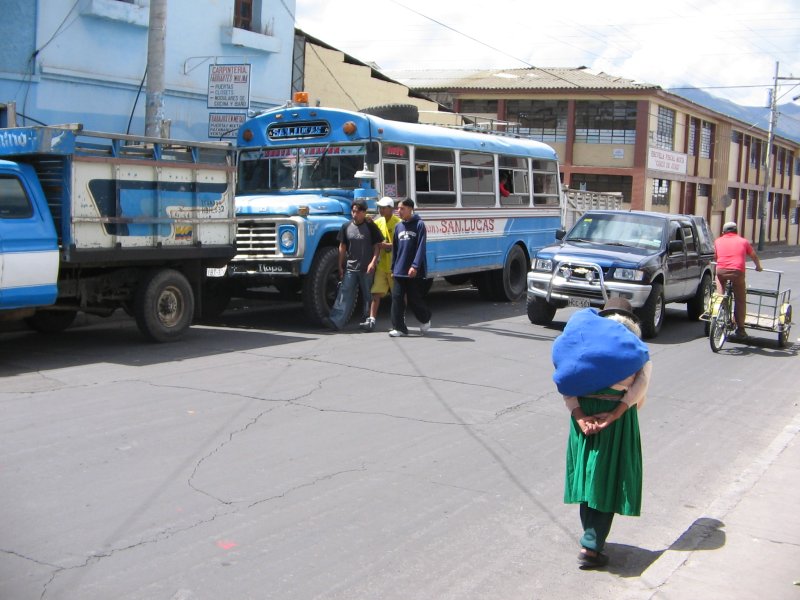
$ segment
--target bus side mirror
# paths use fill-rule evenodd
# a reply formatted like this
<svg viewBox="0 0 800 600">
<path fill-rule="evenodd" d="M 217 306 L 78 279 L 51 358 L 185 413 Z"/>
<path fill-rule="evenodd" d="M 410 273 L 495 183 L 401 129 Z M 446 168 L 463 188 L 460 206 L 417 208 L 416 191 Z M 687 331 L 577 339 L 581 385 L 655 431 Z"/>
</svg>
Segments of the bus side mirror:
<svg viewBox="0 0 800 600">
<path fill-rule="evenodd" d="M 366 146 L 366 163 L 370 165 L 376 165 L 379 161 L 379 146 L 378 142 L 374 141 L 369 141 Z"/>
</svg>

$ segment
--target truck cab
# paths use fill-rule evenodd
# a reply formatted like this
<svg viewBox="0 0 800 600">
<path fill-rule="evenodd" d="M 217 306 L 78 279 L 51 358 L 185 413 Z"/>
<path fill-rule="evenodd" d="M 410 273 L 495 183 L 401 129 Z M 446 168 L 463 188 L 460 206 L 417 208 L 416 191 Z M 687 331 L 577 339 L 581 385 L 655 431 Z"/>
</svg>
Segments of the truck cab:
<svg viewBox="0 0 800 600">
<path fill-rule="evenodd" d="M 534 256 L 528 278 L 527 306 L 529 319 L 536 324 L 547 324 L 553 320 L 556 310 L 566 307 L 602 307 L 610 297 L 618 296 L 628 300 L 642 321 L 643 337 L 655 337 L 662 327 L 667 303 L 686 302 L 688 316 L 696 321 L 703 313 L 712 289 L 711 263 L 714 256 L 713 239 L 703 217 L 639 211 L 589 211 L 584 214 L 569 231 L 559 230 L 556 235 L 558 243 L 540 249 Z"/>
</svg>

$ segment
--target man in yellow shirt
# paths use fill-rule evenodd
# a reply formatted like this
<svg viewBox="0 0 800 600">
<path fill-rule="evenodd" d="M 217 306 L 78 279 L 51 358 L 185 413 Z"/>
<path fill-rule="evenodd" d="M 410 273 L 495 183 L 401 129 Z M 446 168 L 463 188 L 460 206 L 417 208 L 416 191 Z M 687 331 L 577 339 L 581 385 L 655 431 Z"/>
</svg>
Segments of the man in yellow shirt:
<svg viewBox="0 0 800 600">
<path fill-rule="evenodd" d="M 389 197 L 383 197 L 377 203 L 380 215 L 374 222 L 383 235 L 385 241 L 380 244 L 380 258 L 375 271 L 373 284 L 371 290 L 372 297 L 369 317 L 358 326 L 364 331 L 369 332 L 374 331 L 377 315 L 382 297 L 391 291 L 393 284 L 393 280 L 391 272 L 391 257 L 395 227 L 400 222 L 400 218 L 394 214 L 394 200 Z"/>
</svg>

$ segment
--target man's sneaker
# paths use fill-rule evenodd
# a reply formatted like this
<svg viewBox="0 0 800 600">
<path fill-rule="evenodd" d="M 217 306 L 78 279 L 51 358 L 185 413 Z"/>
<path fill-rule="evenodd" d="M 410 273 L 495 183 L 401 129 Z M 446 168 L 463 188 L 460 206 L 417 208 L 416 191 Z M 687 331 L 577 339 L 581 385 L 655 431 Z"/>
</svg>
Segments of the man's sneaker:
<svg viewBox="0 0 800 600">
<path fill-rule="evenodd" d="M 376 321 L 374 318 L 370 317 L 363 322 L 359 324 L 359 328 L 363 331 L 367 332 L 371 332 L 375 329 Z"/>
<path fill-rule="evenodd" d="M 420 334 L 424 334 L 430 330 L 431 324 L 430 319 L 429 321 L 420 325 Z"/>
<path fill-rule="evenodd" d="M 408 335 L 407 332 L 405 332 L 395 329 L 393 329 L 389 331 L 389 336 L 392 337 L 404 337 Z"/>
</svg>

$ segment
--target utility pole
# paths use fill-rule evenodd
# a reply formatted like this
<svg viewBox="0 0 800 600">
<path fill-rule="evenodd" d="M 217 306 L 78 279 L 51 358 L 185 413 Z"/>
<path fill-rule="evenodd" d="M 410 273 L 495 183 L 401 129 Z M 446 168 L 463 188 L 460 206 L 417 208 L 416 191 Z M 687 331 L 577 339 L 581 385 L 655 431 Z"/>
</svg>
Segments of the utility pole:
<svg viewBox="0 0 800 600">
<path fill-rule="evenodd" d="M 163 137 L 164 111 L 165 69 L 165 40 L 166 34 L 167 0 L 150 0 L 149 17 L 147 67 L 147 81 L 145 127 L 145 135 L 151 137 Z"/>
<path fill-rule="evenodd" d="M 768 215 L 768 207 L 769 189 L 771 177 L 771 158 L 774 135 L 774 131 L 777 117 L 777 99 L 778 81 L 779 63 L 776 61 L 774 84 L 771 95 L 770 108 L 770 117 L 768 129 L 768 135 L 765 158 L 762 162 L 765 167 L 765 176 L 760 215 L 760 225 L 757 249 L 759 251 L 763 250 L 766 231 L 766 222 Z"/>
</svg>

